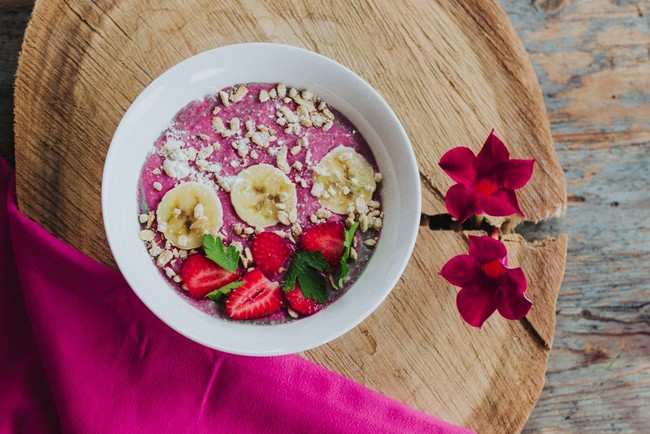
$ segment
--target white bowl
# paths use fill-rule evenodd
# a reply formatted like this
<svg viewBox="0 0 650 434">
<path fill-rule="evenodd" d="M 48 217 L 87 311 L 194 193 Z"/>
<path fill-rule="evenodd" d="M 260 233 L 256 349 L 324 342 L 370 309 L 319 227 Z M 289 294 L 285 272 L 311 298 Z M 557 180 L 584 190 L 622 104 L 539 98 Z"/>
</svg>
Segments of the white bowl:
<svg viewBox="0 0 650 434">
<path fill-rule="evenodd" d="M 299 352 L 327 343 L 352 329 L 372 313 L 389 294 L 404 270 L 414 247 L 420 220 L 421 196 L 417 163 L 409 140 L 398 118 L 379 94 L 359 76 L 343 66 L 321 55 L 296 47 L 265 43 L 248 43 L 221 47 L 201 53 L 179 63 L 154 80 L 135 100 L 122 119 L 111 142 L 104 168 L 102 188 L 103 218 L 108 240 L 117 264 L 130 286 L 147 307 L 166 324 L 187 337 L 206 346 L 231 353 L 255 356 L 281 355 Z M 383 176 L 382 194 L 385 217 L 380 241 L 364 272 L 342 297 L 317 314 L 295 321 L 274 325 L 260 325 L 230 321 L 210 316 L 191 305 L 175 292 L 153 263 L 139 237 L 137 187 L 140 171 L 155 141 L 166 128 L 176 113 L 190 102 L 236 83 L 283 82 L 298 88 L 308 88 L 348 118 L 366 139 L 374 154 Z"/>
</svg>

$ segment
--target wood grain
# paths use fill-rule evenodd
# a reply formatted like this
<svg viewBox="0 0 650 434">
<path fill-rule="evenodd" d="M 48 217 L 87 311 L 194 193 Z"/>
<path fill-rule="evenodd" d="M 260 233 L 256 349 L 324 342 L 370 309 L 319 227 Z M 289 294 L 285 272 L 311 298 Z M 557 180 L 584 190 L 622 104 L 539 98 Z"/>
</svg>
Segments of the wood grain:
<svg viewBox="0 0 650 434">
<path fill-rule="evenodd" d="M 457 2 L 415 0 L 399 4 L 385 1 L 349 2 L 319 2 L 243 0 L 214 4 L 210 2 L 118 2 L 78 0 L 37 1 L 26 35 L 16 82 L 16 162 L 18 198 L 22 211 L 73 246 L 109 265 L 114 264 L 103 235 L 100 207 L 100 182 L 104 157 L 114 129 L 129 104 L 151 79 L 175 63 L 199 51 L 234 42 L 269 41 L 299 45 L 327 55 L 358 72 L 383 94 L 402 120 L 413 142 L 424 186 L 424 210 L 431 214 L 444 212 L 443 195 L 451 183 L 436 166 L 441 155 L 451 147 L 465 145 L 477 150 L 492 127 L 506 140 L 514 157 L 536 157 L 538 170 L 520 195 L 523 210 L 533 222 L 555 215 L 567 205 L 563 174 L 556 160 L 541 95 L 531 65 L 522 46 L 499 7 L 491 1 Z M 485 432 L 520 432 L 541 390 L 555 323 L 555 302 L 564 267 L 566 238 L 562 237 L 531 245 L 515 235 L 508 241 L 513 263 L 525 265 L 535 309 L 523 322 L 509 322 L 495 316 L 480 331 L 464 326 L 454 307 L 456 291 L 435 274 L 447 259 L 468 249 L 464 233 L 421 231 L 415 256 L 390 300 L 358 329 L 331 344 L 306 353 L 306 357 L 402 401 L 447 420 Z"/>
</svg>

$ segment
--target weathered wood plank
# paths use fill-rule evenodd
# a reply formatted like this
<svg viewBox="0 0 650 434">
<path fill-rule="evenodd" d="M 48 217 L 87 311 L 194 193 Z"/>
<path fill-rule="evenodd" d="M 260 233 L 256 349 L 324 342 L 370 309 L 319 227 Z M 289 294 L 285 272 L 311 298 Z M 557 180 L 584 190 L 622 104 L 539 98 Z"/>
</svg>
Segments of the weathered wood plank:
<svg viewBox="0 0 650 434">
<path fill-rule="evenodd" d="M 650 406 L 650 192 L 650 62 L 648 46 L 650 40 L 649 1 L 534 1 L 500 0 L 521 37 L 534 64 L 542 87 L 560 162 L 565 171 L 569 200 L 566 218 L 522 229 L 528 236 L 543 238 L 550 233 L 565 232 L 570 234 L 566 272 L 559 299 L 555 342 L 549 361 L 545 388 L 524 432 L 546 432 L 551 426 L 554 432 L 649 432 L 650 426 L 647 410 Z"/>
</svg>

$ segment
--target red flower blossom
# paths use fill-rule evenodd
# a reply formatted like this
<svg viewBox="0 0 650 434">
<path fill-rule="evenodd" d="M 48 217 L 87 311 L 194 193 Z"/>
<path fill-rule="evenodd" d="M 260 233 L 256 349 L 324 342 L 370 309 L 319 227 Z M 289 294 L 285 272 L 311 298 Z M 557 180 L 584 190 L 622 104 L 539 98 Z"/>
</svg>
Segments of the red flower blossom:
<svg viewBox="0 0 650 434">
<path fill-rule="evenodd" d="M 531 308 L 532 303 L 524 294 L 527 288 L 527 281 L 521 268 L 507 268 L 507 251 L 503 243 L 488 236 L 469 236 L 469 254 L 455 256 L 444 265 L 440 273 L 448 282 L 461 288 L 457 295 L 457 307 L 462 317 L 468 324 L 480 328 L 485 321 L 497 310 L 504 317 L 511 320 L 517 320 L 523 318 Z"/>
<path fill-rule="evenodd" d="M 500 139 L 496 136 L 493 129 L 476 157 L 468 147 L 456 147 L 444 154 L 438 164 L 445 172 L 449 176 L 458 183 L 449 188 L 445 198 L 446 207 L 449 213 L 461 223 L 474 214 L 487 214 L 493 216 L 509 216 L 516 213 L 524 216 L 519 206 L 515 190 L 523 187 L 531 177 L 535 160 L 511 159 L 508 150 Z"/>
</svg>

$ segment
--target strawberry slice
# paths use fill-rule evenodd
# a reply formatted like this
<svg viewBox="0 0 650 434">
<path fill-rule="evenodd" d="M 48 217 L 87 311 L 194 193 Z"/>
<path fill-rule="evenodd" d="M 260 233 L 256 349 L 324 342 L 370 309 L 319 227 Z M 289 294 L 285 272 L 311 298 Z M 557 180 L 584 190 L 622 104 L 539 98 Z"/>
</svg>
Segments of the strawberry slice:
<svg viewBox="0 0 650 434">
<path fill-rule="evenodd" d="M 311 315 L 317 312 L 322 309 L 325 305 L 319 303 L 304 296 L 300 287 L 297 283 L 296 286 L 290 291 L 285 294 L 287 300 L 291 309 L 301 314 L 306 315 Z"/>
<path fill-rule="evenodd" d="M 343 253 L 344 249 L 344 235 L 345 231 L 343 225 L 338 222 L 326 222 L 321 224 L 314 226 L 303 233 L 301 240 L 301 245 L 305 250 L 314 251 L 321 251 L 323 256 L 332 267 L 338 264 Z"/>
<path fill-rule="evenodd" d="M 229 317 L 238 320 L 256 319 L 270 315 L 278 311 L 282 304 L 282 291 L 278 282 L 269 281 L 259 269 L 255 269 L 242 277 L 243 285 L 234 289 L 229 295 L 225 303 L 225 310 Z"/>
<path fill-rule="evenodd" d="M 239 276 L 238 270 L 231 272 L 223 268 L 202 254 L 195 254 L 189 256 L 183 263 L 179 273 L 181 278 L 187 287 L 191 296 L 196 299 L 202 299 L 209 293 L 236 280 Z"/>
<path fill-rule="evenodd" d="M 279 269 L 284 265 L 293 252 L 289 242 L 273 232 L 262 232 L 256 236 L 252 242 L 251 251 L 254 262 L 259 269 L 267 276 L 271 277 L 278 273 Z"/>
</svg>

